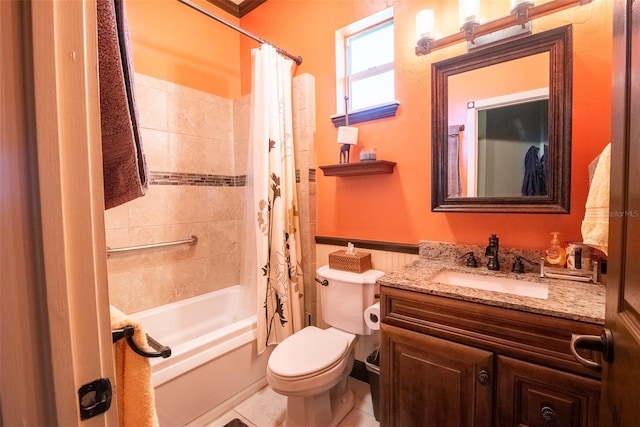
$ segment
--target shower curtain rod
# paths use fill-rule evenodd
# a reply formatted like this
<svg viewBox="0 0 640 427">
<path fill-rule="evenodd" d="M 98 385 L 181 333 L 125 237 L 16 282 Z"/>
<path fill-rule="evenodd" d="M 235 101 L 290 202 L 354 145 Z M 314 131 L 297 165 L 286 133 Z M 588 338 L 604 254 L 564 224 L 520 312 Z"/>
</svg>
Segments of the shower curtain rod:
<svg viewBox="0 0 640 427">
<path fill-rule="evenodd" d="M 264 43 L 272 45 L 277 51 L 279 53 L 291 59 L 299 66 L 302 62 L 302 57 L 293 55 L 282 49 L 257 36 L 212 14 L 199 6 L 194 4 L 187 0 L 177 0 L 180 2 L 196 10 L 221 23 L 241 33 L 246 36 L 264 44 Z"/>
</svg>

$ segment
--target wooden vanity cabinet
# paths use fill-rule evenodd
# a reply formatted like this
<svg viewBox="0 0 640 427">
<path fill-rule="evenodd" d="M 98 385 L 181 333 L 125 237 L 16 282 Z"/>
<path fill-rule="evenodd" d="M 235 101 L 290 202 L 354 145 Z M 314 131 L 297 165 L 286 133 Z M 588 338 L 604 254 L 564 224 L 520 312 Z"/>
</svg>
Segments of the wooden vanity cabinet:
<svg viewBox="0 0 640 427">
<path fill-rule="evenodd" d="M 497 356 L 497 370 L 496 413 L 497 417 L 495 425 L 499 427 L 528 426 L 534 427 L 553 426 L 594 427 L 598 425 L 599 411 L 600 381 L 507 357 Z"/>
<path fill-rule="evenodd" d="M 494 356 L 491 352 L 389 325 L 383 325 L 385 334 L 389 341 L 387 361 L 391 367 L 390 389 L 388 394 L 391 425 L 402 426 L 490 426 L 492 417 L 493 388 L 487 379 L 493 376 Z M 485 386 L 480 386 L 477 379 L 481 375 L 486 376 Z"/>
<path fill-rule="evenodd" d="M 431 295 L 381 285 L 381 426 L 488 427 L 597 427 L 599 414 L 600 374 L 579 364 L 570 353 L 569 345 L 572 334 L 599 334 L 601 325 L 582 322 Z M 599 353 L 580 352 L 585 357 L 599 362 Z"/>
</svg>

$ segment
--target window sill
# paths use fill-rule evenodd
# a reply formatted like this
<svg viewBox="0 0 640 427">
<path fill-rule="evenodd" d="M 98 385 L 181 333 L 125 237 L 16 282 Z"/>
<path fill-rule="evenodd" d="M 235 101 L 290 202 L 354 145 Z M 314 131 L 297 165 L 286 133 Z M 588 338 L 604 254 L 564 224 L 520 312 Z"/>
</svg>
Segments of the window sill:
<svg viewBox="0 0 640 427">
<path fill-rule="evenodd" d="M 349 113 L 349 125 L 389 117 L 394 117 L 399 106 L 399 101 L 394 101 L 392 102 L 354 111 Z M 346 125 L 345 116 L 343 113 L 330 116 L 330 118 L 336 128 L 340 126 Z"/>
</svg>

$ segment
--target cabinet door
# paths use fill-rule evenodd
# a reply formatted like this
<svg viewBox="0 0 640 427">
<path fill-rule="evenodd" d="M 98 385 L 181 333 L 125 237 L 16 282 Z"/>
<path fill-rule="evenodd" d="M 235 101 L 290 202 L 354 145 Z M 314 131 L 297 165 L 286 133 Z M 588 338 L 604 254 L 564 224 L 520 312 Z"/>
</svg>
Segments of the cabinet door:
<svg viewBox="0 0 640 427">
<path fill-rule="evenodd" d="M 492 425 L 493 371 L 493 353 L 400 328 L 381 324 L 381 378 L 382 426 L 413 427 L 417 426 L 450 427 L 486 427 Z"/>
<path fill-rule="evenodd" d="M 498 356 L 498 375 L 496 397 L 496 415 L 498 427 L 598 427 L 600 382 L 595 380 L 502 356 Z"/>
</svg>

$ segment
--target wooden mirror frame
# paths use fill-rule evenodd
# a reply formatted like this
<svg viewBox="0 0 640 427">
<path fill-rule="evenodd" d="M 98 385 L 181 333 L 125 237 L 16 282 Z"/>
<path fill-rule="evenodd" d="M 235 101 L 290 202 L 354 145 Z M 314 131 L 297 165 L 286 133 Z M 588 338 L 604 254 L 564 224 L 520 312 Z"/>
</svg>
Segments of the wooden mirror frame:
<svg viewBox="0 0 640 427">
<path fill-rule="evenodd" d="M 572 26 L 568 25 L 477 50 L 432 64 L 432 212 L 479 212 L 568 214 L 570 209 L 571 175 L 572 93 Z M 480 68 L 545 52 L 549 52 L 549 133 L 550 163 L 548 179 L 549 185 L 549 194 L 544 196 L 501 197 L 448 197 L 448 77 Z"/>
</svg>

